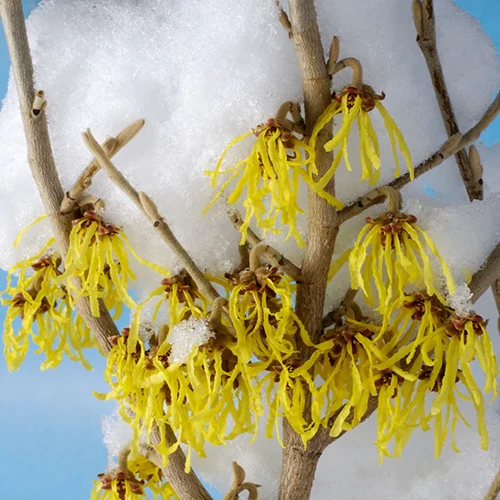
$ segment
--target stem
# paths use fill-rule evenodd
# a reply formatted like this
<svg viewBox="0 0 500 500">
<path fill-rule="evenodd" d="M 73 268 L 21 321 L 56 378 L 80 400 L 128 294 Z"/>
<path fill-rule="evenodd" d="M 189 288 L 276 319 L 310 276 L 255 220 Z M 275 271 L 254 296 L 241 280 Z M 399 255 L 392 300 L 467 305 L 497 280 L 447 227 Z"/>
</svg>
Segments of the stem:
<svg viewBox="0 0 500 500">
<path fill-rule="evenodd" d="M 469 286 L 469 288 L 473 294 L 472 301 L 474 304 L 500 276 L 500 244 L 499 242 L 490 254 L 482 267 L 474 274 Z"/>
<path fill-rule="evenodd" d="M 496 500 L 498 495 L 500 492 L 500 470 L 499 470 L 496 475 L 492 482 L 488 491 L 484 498 L 484 500 Z"/>
<path fill-rule="evenodd" d="M 435 28 L 434 5 L 432 0 L 413 1 L 413 9 L 415 24 L 418 32 L 417 41 L 424 57 L 429 71 L 441 114 L 447 133 L 450 137 L 459 132 L 457 123 L 447 88 L 437 48 Z M 483 184 L 481 179 L 477 177 L 471 165 L 466 151 L 462 149 L 455 153 L 455 157 L 460 173 L 468 194 L 470 201 L 483 199 Z"/>
<path fill-rule="evenodd" d="M 166 480 L 170 483 L 181 500 L 214 500 L 202 484 L 196 474 L 192 469 L 188 474 L 184 470 L 186 459 L 185 455 L 180 446 L 169 456 L 168 466 L 161 468 Z M 166 425 L 165 428 L 166 439 L 169 446 L 176 442 L 177 438 L 170 426 Z M 152 431 L 150 436 L 151 444 L 155 445 L 159 443 L 161 438 L 159 430 L 156 426 Z M 148 453 L 147 458 L 156 465 L 161 467 L 161 459 L 156 452 Z"/>
<path fill-rule="evenodd" d="M 309 188 L 308 197 L 307 239 L 302 268 L 302 282 L 297 286 L 296 312 L 314 342 L 318 342 L 322 329 L 322 320 L 328 273 L 338 230 L 337 213 L 333 207 Z M 294 43 L 302 79 L 306 125 L 306 135 L 310 135 L 316 121 L 331 102 L 330 87 L 330 77 L 327 71 L 313 0 L 289 0 L 292 39 Z M 324 433 L 320 431 L 308 444 L 305 451 L 301 439 L 283 418 L 284 442 L 285 447 L 283 458 L 279 496 L 279 500 L 305 500 L 309 499 L 315 470 L 320 456 L 324 449 Z M 332 137 L 332 125 L 325 126 L 318 136 L 316 154 L 316 163 L 319 179 L 325 174 L 332 163 L 333 155 L 324 151 L 323 145 Z M 306 359 L 310 354 L 310 349 L 298 344 L 302 359 Z M 335 187 L 333 178 L 325 189 L 334 196 Z M 306 412 L 310 411 L 310 393 L 306 402 Z"/>
<path fill-rule="evenodd" d="M 331 74 L 333 75 L 348 67 L 352 69 L 352 76 L 350 86 L 361 90 L 363 86 L 363 71 L 362 66 L 359 60 L 355 58 L 351 57 L 350 58 L 346 58 L 336 63 L 334 68 Z"/>
<path fill-rule="evenodd" d="M 289 276 L 298 283 L 300 283 L 302 279 L 302 274 L 301 269 L 288 259 L 281 254 L 275 249 L 269 246 L 266 246 L 269 250 L 266 255 L 271 264 L 276 266 L 285 274 Z M 255 234 L 251 228 L 248 228 L 246 242 L 251 249 L 252 249 L 261 244 L 262 240 Z M 238 230 L 243 223 L 240 213 L 236 209 L 232 209 L 229 215 L 231 221 Z"/>
</svg>

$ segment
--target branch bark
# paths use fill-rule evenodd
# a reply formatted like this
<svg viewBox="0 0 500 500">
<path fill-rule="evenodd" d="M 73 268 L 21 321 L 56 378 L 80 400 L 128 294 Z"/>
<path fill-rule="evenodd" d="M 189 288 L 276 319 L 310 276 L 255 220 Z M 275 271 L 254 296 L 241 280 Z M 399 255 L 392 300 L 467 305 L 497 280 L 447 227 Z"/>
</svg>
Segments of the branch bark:
<svg viewBox="0 0 500 500">
<path fill-rule="evenodd" d="M 498 93 L 495 98 L 479 121 L 462 136 L 455 136 L 459 141 L 454 145 L 455 141 L 455 137 L 449 139 L 433 154 L 414 168 L 415 178 L 417 178 L 440 164 L 449 157 L 478 139 L 483 131 L 487 128 L 500 112 L 500 93 Z M 370 192 L 351 203 L 338 212 L 339 223 L 341 224 L 361 213 L 372 206 L 383 203 L 385 197 L 382 196 L 372 199 L 368 196 L 373 192 Z M 395 179 L 386 185 L 399 190 L 411 182 L 409 174 L 407 173 Z"/>
<path fill-rule="evenodd" d="M 42 108 L 37 114 L 31 112 L 36 95 L 34 87 L 34 74 L 21 0 L 0 0 L 0 14 L 6 38 L 17 88 L 20 108 L 27 145 L 29 165 L 46 211 L 49 216 L 52 231 L 57 241 L 59 252 L 63 257 L 67 254 L 71 227 L 70 217 L 60 214 L 60 207 L 64 194 L 57 172 L 52 151 L 45 112 Z M 163 472 L 183 500 L 213 500 L 193 472 L 187 476 L 184 472 L 185 456 L 180 448 Z M 94 317 L 91 312 L 89 300 L 81 297 L 77 303 L 77 310 L 93 333 L 102 352 L 106 354 L 112 349 L 108 337 L 120 334 L 116 326 L 104 305 L 100 302 L 100 317 Z"/>
<path fill-rule="evenodd" d="M 318 342 L 322 329 L 322 319 L 328 272 L 338 231 L 337 211 L 309 188 L 308 199 L 307 240 L 302 267 L 302 282 L 297 286 L 296 312 L 314 342 Z M 291 31 L 301 73 L 304 101 L 306 128 L 306 135 L 310 135 L 314 124 L 331 101 L 330 78 L 328 74 L 313 0 L 289 0 Z M 308 500 L 310 494 L 318 461 L 326 445 L 325 437 L 321 431 L 309 442 L 306 451 L 300 438 L 283 418 L 284 448 L 279 496 L 279 500 Z M 316 152 L 316 163 L 319 178 L 324 175 L 332 163 L 333 155 L 324 151 L 323 145 L 332 137 L 332 126 L 328 125 L 319 133 Z M 309 349 L 305 345 L 299 346 L 303 360 L 310 355 Z M 333 179 L 326 188 L 333 196 L 335 188 Z M 306 408 L 311 406 L 309 400 Z"/>
<path fill-rule="evenodd" d="M 497 500 L 498 495 L 500 492 L 500 470 L 499 470 L 492 482 L 488 491 L 484 498 L 484 500 Z"/>
<path fill-rule="evenodd" d="M 413 0 L 413 6 L 414 18 L 418 33 L 417 42 L 424 56 L 431 78 L 441 114 L 449 138 L 460 131 L 459 130 L 447 88 L 437 48 L 435 27 L 434 4 L 433 0 Z M 483 184 L 480 172 L 475 172 L 465 149 L 461 149 L 455 153 L 455 158 L 470 200 L 483 200 Z M 416 13 L 421 10 L 421 15 Z"/>
<path fill-rule="evenodd" d="M 495 247 L 492 251 L 482 267 L 474 274 L 469 286 L 470 289 L 473 295 L 472 302 L 475 303 L 500 276 L 500 243 Z"/>
</svg>

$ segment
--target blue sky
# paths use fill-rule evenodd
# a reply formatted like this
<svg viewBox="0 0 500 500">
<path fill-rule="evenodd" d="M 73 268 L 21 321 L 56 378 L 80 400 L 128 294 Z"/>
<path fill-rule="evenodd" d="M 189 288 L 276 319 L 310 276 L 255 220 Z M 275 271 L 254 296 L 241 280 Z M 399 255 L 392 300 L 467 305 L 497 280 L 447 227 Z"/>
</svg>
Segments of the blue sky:
<svg viewBox="0 0 500 500">
<path fill-rule="evenodd" d="M 100 417 L 113 411 L 113 404 L 97 401 L 91 394 L 92 390 L 107 391 L 102 376 L 105 361 L 97 355 L 93 355 L 90 360 L 95 368 L 93 372 L 88 372 L 75 363 L 64 361 L 56 371 L 39 371 L 40 358 L 29 354 L 20 371 L 9 375 L 4 363 L 0 361 L 0 471 L 1 497 L 19 500 L 45 499 L 58 500 L 88 500 L 92 479 L 107 463 L 107 452 L 102 442 Z M 500 52 L 500 0 L 457 0 L 457 4 L 469 12 L 479 20 Z M 8 56 L 2 31 L 0 26 L 0 96 L 4 96 L 7 86 L 9 67 Z M 483 137 L 490 144 L 500 137 L 500 124 L 498 120 Z M 37 0 L 24 0 L 26 14 L 37 5 Z M 0 271 L 0 289 L 5 287 L 5 274 Z M 4 318 L 5 308 L 0 306 L 0 322 Z"/>
</svg>

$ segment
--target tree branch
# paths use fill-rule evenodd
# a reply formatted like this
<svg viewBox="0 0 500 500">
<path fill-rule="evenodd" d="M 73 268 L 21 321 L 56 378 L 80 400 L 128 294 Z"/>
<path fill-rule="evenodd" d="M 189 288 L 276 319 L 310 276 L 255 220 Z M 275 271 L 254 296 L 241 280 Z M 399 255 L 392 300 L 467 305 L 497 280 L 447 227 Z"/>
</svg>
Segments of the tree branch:
<svg viewBox="0 0 500 500">
<path fill-rule="evenodd" d="M 437 48 L 435 28 L 434 5 L 432 0 L 413 0 L 413 8 L 414 18 L 417 30 L 417 42 L 424 56 L 431 78 L 441 114 L 447 133 L 449 137 L 459 133 L 459 129 L 448 92 Z M 455 152 L 455 158 L 470 200 L 483 200 L 483 184 L 480 172 L 474 171 L 465 148 Z"/>
<path fill-rule="evenodd" d="M 487 128 L 500 112 L 500 94 L 499 92 L 479 121 L 463 135 L 459 134 L 450 138 L 433 154 L 414 168 L 415 178 L 419 177 L 433 168 L 441 164 L 446 159 L 460 150 L 468 146 L 479 138 L 482 132 Z M 338 212 L 339 221 L 341 224 L 364 211 L 372 206 L 382 203 L 385 198 L 381 196 L 372 199 L 373 190 L 346 206 L 342 210 Z M 412 181 L 408 173 L 395 179 L 386 185 L 399 190 Z"/>
<path fill-rule="evenodd" d="M 193 279 L 201 292 L 206 298 L 213 302 L 221 296 L 218 293 L 176 238 L 163 218 L 159 213 L 157 208 L 153 201 L 144 193 L 138 193 L 135 189 L 114 165 L 88 129 L 83 135 L 84 141 L 103 171 L 107 174 L 110 180 L 122 191 L 127 195 L 148 219 L 155 230 L 179 260 L 183 266 Z"/>
<path fill-rule="evenodd" d="M 500 276 L 500 244 L 499 242 L 490 254 L 482 267 L 474 274 L 469 286 L 469 288 L 473 295 L 472 302 L 475 303 Z"/>
<path fill-rule="evenodd" d="M 499 470 L 493 480 L 487 493 L 484 498 L 484 500 L 497 500 L 498 495 L 500 492 L 500 470 Z"/>
<path fill-rule="evenodd" d="M 78 200 L 91 185 L 93 176 L 99 171 L 100 167 L 93 159 L 88 166 L 82 172 L 68 192 L 66 192 L 60 208 L 61 213 L 66 214 L 73 211 L 77 204 Z M 115 138 L 111 137 L 103 143 L 102 147 L 108 157 L 112 158 L 131 140 L 135 137 L 145 124 L 145 120 L 138 120 L 125 127 Z"/>
<path fill-rule="evenodd" d="M 181 500 L 214 500 L 205 488 L 193 470 L 188 473 L 184 472 L 186 458 L 184 453 L 180 446 L 169 456 L 168 466 L 162 468 L 165 479 L 170 483 Z M 167 444 L 170 446 L 177 442 L 177 438 L 170 426 L 166 425 L 165 430 Z M 157 452 L 154 450 L 144 456 L 160 468 L 162 466 L 162 462 Z M 160 433 L 156 425 L 152 430 L 150 438 L 153 445 L 159 444 L 161 439 Z M 146 451 L 143 447 L 140 452 Z"/>
<path fill-rule="evenodd" d="M 328 273 L 338 229 L 337 213 L 333 207 L 309 188 L 308 195 L 307 239 L 302 268 L 302 282 L 297 286 L 296 305 L 296 312 L 314 342 L 318 342 L 322 329 L 322 320 Z M 289 0 L 291 31 L 301 73 L 304 101 L 306 128 L 306 135 L 310 135 L 317 120 L 331 101 L 330 78 L 327 69 L 313 0 Z M 283 418 L 284 440 L 285 447 L 283 458 L 279 496 L 279 500 L 305 500 L 309 498 L 318 460 L 324 450 L 322 433 L 318 433 L 308 444 L 305 451 L 300 437 Z M 323 128 L 318 137 L 316 153 L 316 164 L 319 179 L 325 174 L 332 163 L 333 155 L 325 151 L 323 146 L 332 137 L 332 124 Z M 303 345 L 298 345 L 302 358 L 306 359 L 310 354 L 310 349 Z M 325 189 L 334 196 L 335 188 L 333 178 Z M 310 409 L 310 393 L 305 407 Z"/>
</svg>

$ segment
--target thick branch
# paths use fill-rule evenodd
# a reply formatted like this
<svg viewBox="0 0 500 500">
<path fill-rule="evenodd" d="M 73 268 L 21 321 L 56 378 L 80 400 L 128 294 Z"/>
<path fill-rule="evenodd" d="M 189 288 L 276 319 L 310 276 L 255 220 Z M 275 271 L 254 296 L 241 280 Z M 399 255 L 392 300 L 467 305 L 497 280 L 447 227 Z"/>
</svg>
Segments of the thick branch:
<svg viewBox="0 0 500 500">
<path fill-rule="evenodd" d="M 308 194 L 307 242 L 302 267 L 302 282 L 297 286 L 296 312 L 314 342 L 318 342 L 322 329 L 322 320 L 328 273 L 338 229 L 336 210 L 309 187 Z M 330 78 L 328 74 L 313 0 L 289 0 L 290 18 L 292 34 L 302 79 L 306 127 L 306 135 L 310 135 L 317 120 L 331 101 L 330 88 Z M 285 448 L 284 452 L 279 495 L 279 500 L 305 500 L 309 498 L 317 462 L 324 449 L 321 432 L 317 434 L 304 450 L 300 438 L 284 418 L 283 423 Z M 325 151 L 323 146 L 331 138 L 332 128 L 330 124 L 322 129 L 318 137 L 316 152 L 316 165 L 320 179 L 326 173 L 332 163 L 333 155 Z M 309 355 L 309 349 L 302 345 L 299 348 L 304 359 Z M 326 188 L 330 194 L 334 195 L 334 179 Z M 306 407 L 311 406 L 308 400 Z"/>
<path fill-rule="evenodd" d="M 118 169 L 114 165 L 88 129 L 83 135 L 86 144 L 96 159 L 97 163 L 115 185 L 126 194 L 148 219 L 157 233 L 176 256 L 183 266 L 193 279 L 203 295 L 212 302 L 219 297 L 218 293 L 176 238 L 163 218 L 159 213 L 156 206 L 149 197 L 143 193 L 138 193 Z"/>
<path fill-rule="evenodd" d="M 460 150 L 468 146 L 479 138 L 482 132 L 487 128 L 500 112 L 500 92 L 478 122 L 463 135 L 459 135 L 452 137 L 448 140 L 434 153 L 427 159 L 414 168 L 416 178 L 442 163 L 446 159 Z M 347 206 L 338 213 L 339 222 L 342 223 L 361 213 L 368 208 L 381 203 L 385 200 L 383 196 L 371 199 L 372 191 Z M 395 189 L 400 189 L 412 181 L 408 173 L 393 180 L 387 185 Z M 460 141 L 456 142 L 459 137 Z"/>
<path fill-rule="evenodd" d="M 414 17 L 421 8 L 421 14 L 417 31 L 420 32 L 417 37 L 417 42 L 424 56 L 431 78 L 442 117 L 449 138 L 460 131 L 459 130 L 445 81 L 441 63 L 439 57 L 436 41 L 434 9 L 433 0 L 414 0 Z M 480 173 L 474 171 L 472 167 L 467 153 L 464 148 L 455 153 L 455 158 L 457 163 L 470 200 L 483 200 L 483 184 Z"/>
<path fill-rule="evenodd" d="M 0 0 L 0 13 L 12 63 L 13 72 L 16 83 L 20 108 L 27 145 L 29 165 L 46 211 L 49 216 L 52 231 L 56 239 L 59 252 L 63 257 L 67 254 L 72 221 L 59 213 L 59 208 L 64 195 L 57 172 L 52 152 L 44 106 L 35 106 L 42 108 L 36 113 L 32 113 L 35 96 L 33 68 L 22 8 L 21 0 Z M 100 317 L 96 318 L 92 315 L 88 298 L 80 298 L 77 302 L 77 310 L 93 333 L 103 353 L 109 352 L 111 346 L 107 338 L 119 333 L 105 306 L 100 302 Z"/>
</svg>

